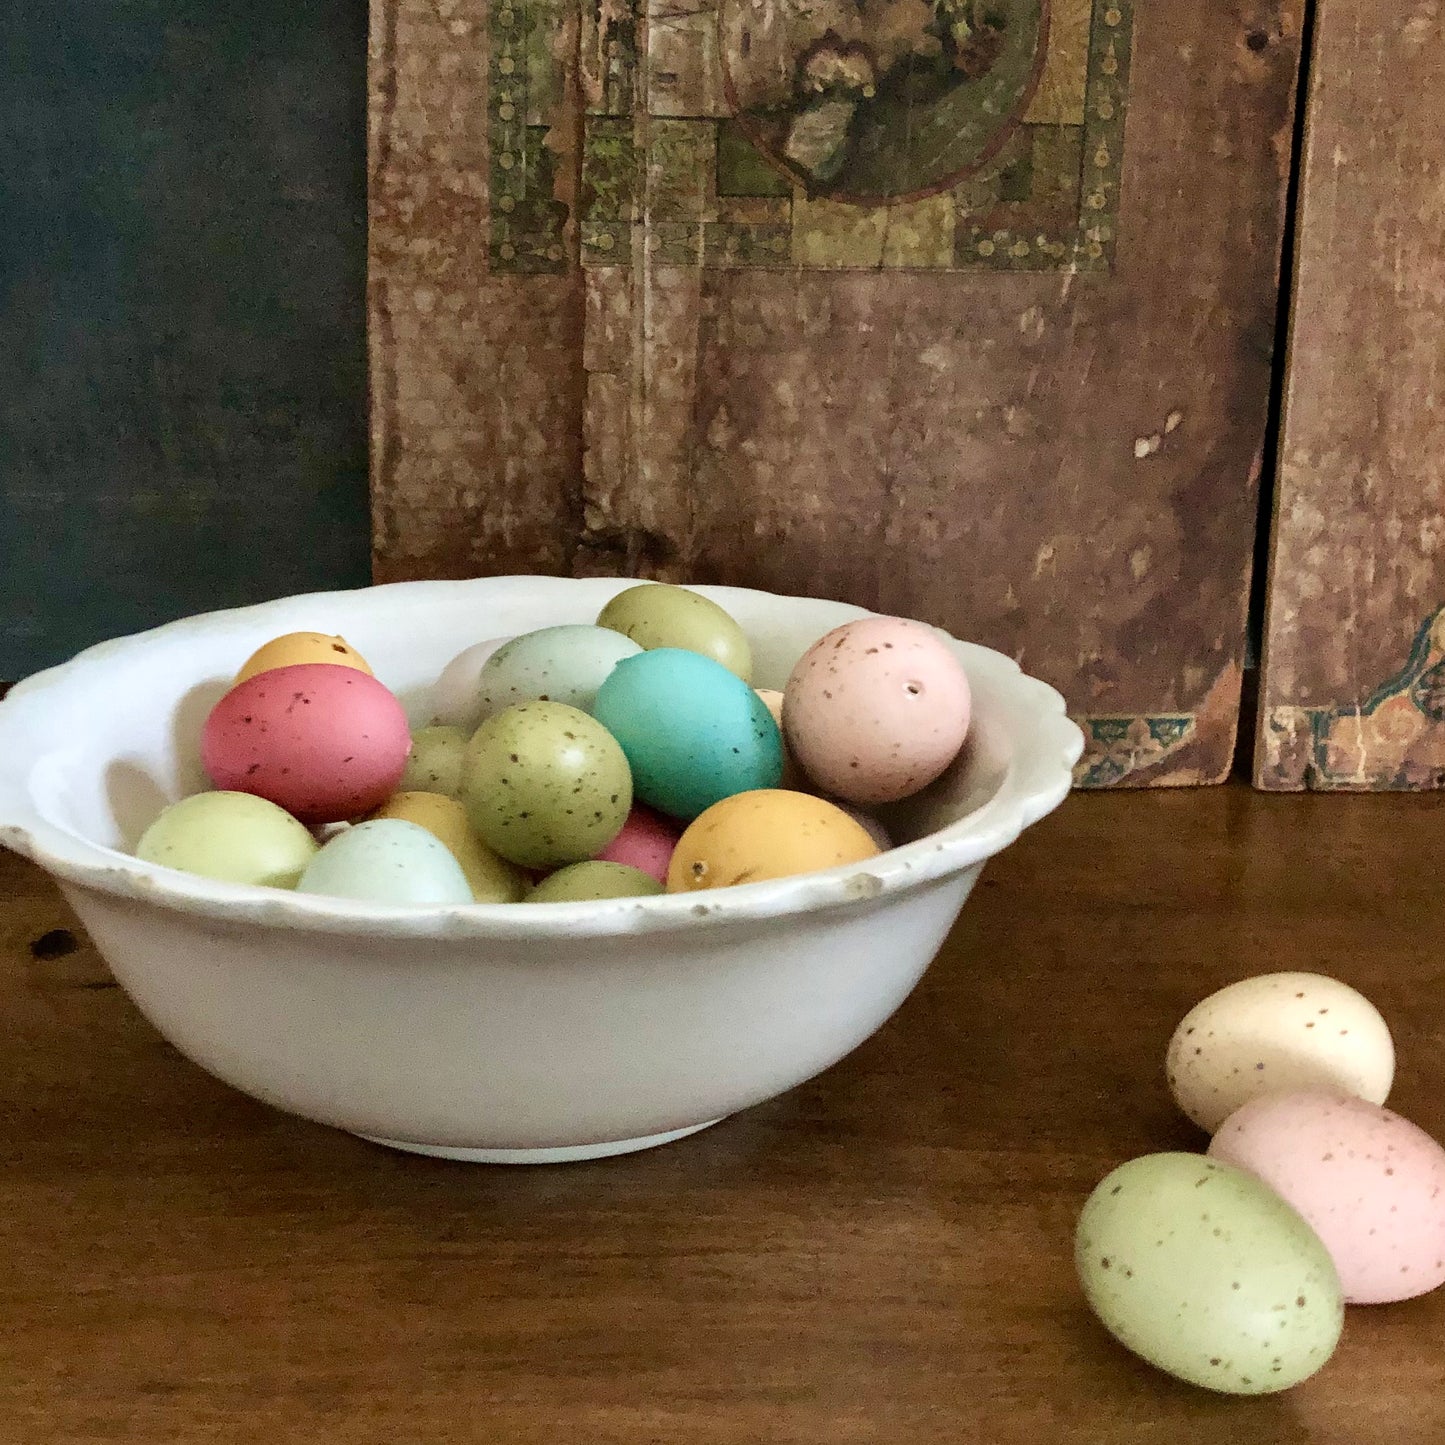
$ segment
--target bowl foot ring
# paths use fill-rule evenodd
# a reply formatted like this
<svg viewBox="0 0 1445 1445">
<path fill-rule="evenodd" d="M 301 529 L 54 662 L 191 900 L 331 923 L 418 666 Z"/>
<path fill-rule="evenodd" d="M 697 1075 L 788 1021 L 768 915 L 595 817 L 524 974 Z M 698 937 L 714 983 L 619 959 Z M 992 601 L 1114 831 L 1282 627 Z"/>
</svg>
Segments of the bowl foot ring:
<svg viewBox="0 0 1445 1445">
<path fill-rule="evenodd" d="M 552 1147 L 500 1149 L 455 1147 L 417 1143 L 362 1135 L 369 1142 L 400 1151 L 461 1162 L 500 1164 L 548 1164 L 587 1161 L 617 1156 L 661 1146 L 692 1135 L 721 1121 L 714 1119 L 679 1129 L 629 1139 L 582 1145 Z"/>
</svg>

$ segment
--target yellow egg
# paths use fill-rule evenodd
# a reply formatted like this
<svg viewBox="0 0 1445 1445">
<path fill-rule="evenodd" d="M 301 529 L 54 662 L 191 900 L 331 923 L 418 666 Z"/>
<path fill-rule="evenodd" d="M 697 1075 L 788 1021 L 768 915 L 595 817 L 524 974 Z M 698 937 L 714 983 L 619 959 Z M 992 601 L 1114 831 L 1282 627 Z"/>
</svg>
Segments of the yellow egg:
<svg viewBox="0 0 1445 1445">
<path fill-rule="evenodd" d="M 779 788 L 738 793 L 709 807 L 685 831 L 670 861 L 666 890 L 673 894 L 786 877 L 861 861 L 877 856 L 879 849 L 865 830 L 834 804 L 810 795 Z"/>
<path fill-rule="evenodd" d="M 376 819 L 389 818 L 410 822 L 424 828 L 446 846 L 457 860 L 471 887 L 476 901 L 480 903 L 519 902 L 530 888 L 530 881 L 520 870 L 491 851 L 474 833 L 460 801 L 435 793 L 411 791 L 397 793 L 371 816 Z"/>
<path fill-rule="evenodd" d="M 305 664 L 330 664 L 349 667 L 372 676 L 372 670 L 364 658 L 341 637 L 312 632 L 295 632 L 272 639 L 252 654 L 235 676 L 236 685 L 260 673 L 283 667 Z"/>
</svg>

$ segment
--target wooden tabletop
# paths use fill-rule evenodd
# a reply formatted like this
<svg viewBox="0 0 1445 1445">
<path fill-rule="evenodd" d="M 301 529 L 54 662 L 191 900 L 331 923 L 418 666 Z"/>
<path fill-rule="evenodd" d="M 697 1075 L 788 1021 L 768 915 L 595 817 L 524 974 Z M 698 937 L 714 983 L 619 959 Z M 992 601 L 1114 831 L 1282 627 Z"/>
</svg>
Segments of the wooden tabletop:
<svg viewBox="0 0 1445 1445">
<path fill-rule="evenodd" d="M 1238 976 L 1288 967 L 1331 972 L 1369 993 L 1394 1027 L 1400 1062 L 1393 1106 L 1445 1136 L 1445 892 L 1439 887 L 1444 800 L 1428 797 L 1267 797 L 1229 789 L 1076 796 L 986 872 L 947 949 L 895 1019 L 843 1064 L 787 1096 L 664 1150 L 596 1164 L 503 1169 L 408 1158 L 281 1115 L 228 1090 L 181 1059 L 138 1016 L 86 944 L 67 952 L 73 919 L 42 875 L 6 854 L 0 868 L 0 1442 L 517 1442 L 521 1445 L 739 1445 L 743 1442 L 1035 1445 L 1405 1444 L 1445 1440 L 1445 1292 L 1401 1305 L 1351 1310 L 1339 1352 L 1322 1374 L 1289 1394 L 1250 1401 L 1211 1396 L 1157 1374 L 1114 1345 L 1083 1307 L 1070 1262 L 1074 1217 L 1092 1186 L 1114 1164 L 1139 1153 L 1204 1144 L 1168 1101 L 1161 1062 L 1171 1028 L 1197 998 Z"/>
</svg>

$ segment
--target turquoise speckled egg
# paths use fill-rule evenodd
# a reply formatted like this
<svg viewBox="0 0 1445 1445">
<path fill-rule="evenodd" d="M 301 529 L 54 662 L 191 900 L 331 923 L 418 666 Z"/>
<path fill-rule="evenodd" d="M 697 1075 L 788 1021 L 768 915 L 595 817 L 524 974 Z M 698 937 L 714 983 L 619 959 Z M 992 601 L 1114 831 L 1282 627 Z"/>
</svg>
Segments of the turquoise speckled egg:
<svg viewBox="0 0 1445 1445">
<path fill-rule="evenodd" d="M 1231 1166 L 1189 1153 L 1160 1153 L 1137 1158 L 1115 1169 L 1097 1186 L 1082 1211 L 1076 1234 L 1076 1267 L 1090 1307 L 1117 1340 L 1155 1366 L 1180 1379 L 1224 1394 L 1269 1394 L 1296 1385 L 1325 1365 L 1337 1343 L 1343 1326 L 1343 1295 L 1336 1269 L 1323 1243 L 1300 1215 L 1258 1179 Z"/>
<path fill-rule="evenodd" d="M 616 737 L 632 769 L 635 794 L 650 805 L 679 819 L 692 820 L 716 802 L 744 791 L 777 788 L 783 772 L 782 736 L 763 698 L 722 664 L 693 651 L 659 647 L 619 662 L 598 693 L 592 714 Z"/>
</svg>

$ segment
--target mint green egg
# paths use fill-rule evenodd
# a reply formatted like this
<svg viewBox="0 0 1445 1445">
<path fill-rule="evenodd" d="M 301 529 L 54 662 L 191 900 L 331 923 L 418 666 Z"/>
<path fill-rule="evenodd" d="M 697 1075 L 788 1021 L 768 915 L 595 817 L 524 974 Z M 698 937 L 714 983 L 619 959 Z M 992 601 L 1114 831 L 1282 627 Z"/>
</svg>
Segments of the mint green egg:
<svg viewBox="0 0 1445 1445">
<path fill-rule="evenodd" d="M 597 691 L 618 662 L 643 651 L 637 643 L 613 630 L 594 625 L 570 624 L 548 627 L 517 636 L 498 649 L 483 665 L 478 680 L 479 717 L 484 720 L 511 706 L 532 701 L 559 702 L 590 713 Z"/>
<path fill-rule="evenodd" d="M 471 886 L 454 854 L 428 830 L 410 821 L 386 818 L 362 822 L 335 835 L 320 849 L 299 880 L 298 891 L 376 903 L 431 906 L 469 904 L 475 901 Z"/>
<path fill-rule="evenodd" d="M 603 861 L 584 861 L 563 868 L 552 874 L 533 888 L 524 901 L 530 903 L 576 901 L 596 901 L 626 897 L 656 896 L 664 892 L 662 884 L 645 872 L 629 865 Z"/>
<path fill-rule="evenodd" d="M 1314 1374 L 1331 1358 L 1343 1326 L 1343 1294 L 1335 1267 L 1323 1243 L 1299 1214 L 1256 1178 L 1219 1161 L 1188 1153 L 1159 1153 L 1138 1158 L 1115 1169 L 1094 1189 L 1079 1218 L 1075 1242 L 1076 1267 L 1089 1305 L 1110 1333 L 1129 1349 L 1176 1378 L 1225 1394 L 1256 1395 L 1285 1390 Z"/>
<path fill-rule="evenodd" d="M 147 829 L 137 844 L 136 854 L 140 859 L 220 881 L 293 888 L 319 849 L 314 837 L 300 822 L 276 804 L 247 793 L 216 791 L 192 795 L 168 806 Z"/>
</svg>

